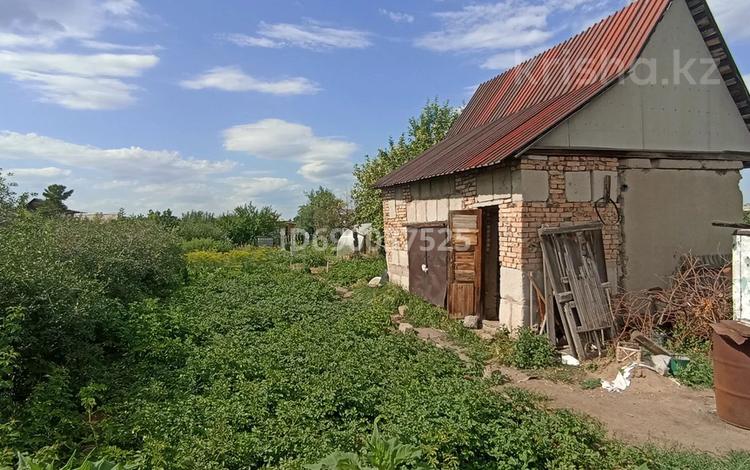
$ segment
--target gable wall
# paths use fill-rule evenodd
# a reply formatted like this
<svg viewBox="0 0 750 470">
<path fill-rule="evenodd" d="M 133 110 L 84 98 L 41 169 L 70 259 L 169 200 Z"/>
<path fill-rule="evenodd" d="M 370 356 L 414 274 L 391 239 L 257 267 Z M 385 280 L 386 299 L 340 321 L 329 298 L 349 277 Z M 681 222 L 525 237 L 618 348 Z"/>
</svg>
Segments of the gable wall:
<svg viewBox="0 0 750 470">
<path fill-rule="evenodd" d="M 711 152 L 736 151 L 750 152 L 750 135 L 730 94 L 712 60 L 709 52 L 684 0 L 675 0 L 646 47 L 641 58 L 645 63 L 636 67 L 633 74 L 611 88 L 572 117 L 553 130 L 537 144 L 537 148 L 591 148 L 654 151 Z M 679 79 L 675 80 L 675 69 L 686 65 L 691 58 L 698 59 L 689 70 L 696 83 L 678 74 Z M 655 80 L 648 80 L 651 68 L 652 63 L 655 71 Z M 703 77 L 712 80 L 712 84 L 702 82 Z M 680 59 L 675 61 L 675 50 L 679 51 Z"/>
</svg>

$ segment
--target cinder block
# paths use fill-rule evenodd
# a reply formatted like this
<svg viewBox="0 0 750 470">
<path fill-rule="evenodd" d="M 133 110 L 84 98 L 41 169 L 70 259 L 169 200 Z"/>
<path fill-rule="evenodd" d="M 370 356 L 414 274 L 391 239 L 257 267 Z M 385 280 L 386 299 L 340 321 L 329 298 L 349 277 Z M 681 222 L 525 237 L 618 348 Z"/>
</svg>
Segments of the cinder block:
<svg viewBox="0 0 750 470">
<path fill-rule="evenodd" d="M 415 201 L 416 205 L 416 216 L 415 223 L 423 223 L 427 222 L 427 218 L 426 213 L 427 210 L 426 205 L 426 201 L 422 200 L 417 200 L 419 201 Z"/>
<path fill-rule="evenodd" d="M 417 218 L 416 201 L 412 201 L 408 203 L 407 204 L 407 213 L 406 211 L 407 219 L 407 223 L 410 224 L 416 223 Z"/>
<path fill-rule="evenodd" d="M 494 190 L 493 189 L 493 176 L 492 171 L 485 169 L 480 172 L 476 179 L 477 191 L 477 196 L 479 200 L 489 200 L 493 199 Z"/>
<path fill-rule="evenodd" d="M 434 198 L 426 201 L 426 212 L 427 222 L 433 222 L 437 221 L 437 202 Z"/>
<path fill-rule="evenodd" d="M 619 182 L 618 173 L 613 171 L 608 172 L 606 171 L 592 171 L 592 190 L 593 200 L 596 201 L 600 200 L 604 194 L 604 180 L 607 175 L 611 177 L 610 195 L 609 195 L 612 200 L 617 201 L 619 196 Z"/>
<path fill-rule="evenodd" d="M 508 168 L 498 168 L 493 174 L 493 192 L 496 199 L 506 199 L 511 197 L 512 191 L 512 181 L 511 170 Z"/>
<path fill-rule="evenodd" d="M 443 198 L 437 201 L 437 221 L 447 221 L 449 212 L 449 199 Z"/>
<path fill-rule="evenodd" d="M 549 174 L 543 170 L 522 170 L 521 175 L 523 200 L 531 202 L 544 202 L 548 200 L 549 196 Z"/>
<path fill-rule="evenodd" d="M 701 169 L 703 166 L 701 160 L 683 160 L 663 159 L 659 159 L 655 161 L 654 167 L 660 169 Z"/>
<path fill-rule="evenodd" d="M 644 158 L 633 158 L 629 159 L 623 159 L 619 161 L 620 166 L 631 169 L 648 169 L 652 168 L 652 163 L 650 159 Z"/>
<path fill-rule="evenodd" d="M 388 218 L 392 218 L 396 217 L 396 201 L 393 199 L 387 201 L 387 216 Z"/>
<path fill-rule="evenodd" d="M 584 171 L 579 171 L 577 172 L 569 172 L 565 173 L 566 199 L 569 202 L 583 202 L 592 201 L 591 178 L 590 172 Z"/>
<path fill-rule="evenodd" d="M 459 197 L 453 197 L 455 198 L 450 198 L 449 203 L 449 210 L 451 211 L 462 210 L 464 209 L 463 204 L 463 199 Z"/>
<path fill-rule="evenodd" d="M 718 161 L 720 160 L 712 161 L 708 160 L 703 162 L 703 168 L 711 170 L 743 170 L 743 163 L 735 161 Z"/>
</svg>

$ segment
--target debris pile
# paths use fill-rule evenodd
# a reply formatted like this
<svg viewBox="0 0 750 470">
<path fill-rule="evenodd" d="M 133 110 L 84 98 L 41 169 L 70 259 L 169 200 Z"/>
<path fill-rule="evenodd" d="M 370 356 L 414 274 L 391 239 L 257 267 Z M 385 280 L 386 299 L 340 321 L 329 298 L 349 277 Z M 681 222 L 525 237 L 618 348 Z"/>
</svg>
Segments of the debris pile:
<svg viewBox="0 0 750 470">
<path fill-rule="evenodd" d="M 692 340 L 708 340 L 712 333 L 711 325 L 732 318 L 732 292 L 731 261 L 720 257 L 707 257 L 684 256 L 678 269 L 672 277 L 668 288 L 626 293 L 619 297 L 616 306 L 617 317 L 621 334 L 619 340 L 626 340 L 631 331 L 639 331 L 648 337 L 655 338 L 667 332 L 676 344 L 684 344 Z"/>
</svg>

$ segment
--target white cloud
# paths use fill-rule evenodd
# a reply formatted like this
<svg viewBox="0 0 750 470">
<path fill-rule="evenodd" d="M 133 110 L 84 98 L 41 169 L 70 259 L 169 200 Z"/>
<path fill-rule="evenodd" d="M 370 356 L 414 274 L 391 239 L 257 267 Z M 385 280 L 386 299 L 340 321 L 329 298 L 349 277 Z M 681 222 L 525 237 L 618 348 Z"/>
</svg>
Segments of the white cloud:
<svg viewBox="0 0 750 470">
<path fill-rule="evenodd" d="M 120 78 L 130 78 L 139 76 L 143 71 L 156 65 L 159 59 L 155 55 L 111 54 L 82 55 L 43 53 L 23 53 L 7 51 L 0 51 L 0 73 L 8 75 L 14 80 L 39 92 L 43 101 L 55 103 L 71 109 L 111 109 L 123 107 L 133 102 L 135 86 L 125 82 Z"/>
<path fill-rule="evenodd" d="M 379 11 L 381 15 L 387 16 L 390 20 L 396 23 L 412 23 L 415 21 L 415 17 L 413 15 L 401 12 L 392 11 L 385 9 L 381 8 Z"/>
<path fill-rule="evenodd" d="M 130 104 L 135 100 L 134 92 L 139 88 L 123 79 L 138 77 L 146 70 L 155 66 L 160 59 L 152 53 L 159 50 L 159 46 L 128 46 L 101 41 L 96 38 L 106 29 L 138 30 L 140 21 L 147 17 L 136 0 L 5 0 L 0 12 L 0 74 L 5 74 L 18 83 L 38 93 L 40 101 L 54 103 L 67 108 L 92 110 L 121 108 Z M 93 50 L 125 53 L 79 54 L 62 53 L 60 49 L 71 42 Z"/>
<path fill-rule="evenodd" d="M 222 36 L 228 41 L 240 46 L 251 47 L 277 48 L 286 47 L 297 47 L 312 50 L 347 49 L 359 49 L 366 48 L 372 45 L 369 33 L 353 29 L 343 29 L 323 26 L 313 22 L 302 24 L 293 24 L 285 23 L 269 24 L 262 21 L 255 36 L 243 34 L 231 34 Z"/>
<path fill-rule="evenodd" d="M 24 134 L 3 130 L 0 134 L 0 158 L 50 161 L 67 166 L 107 172 L 119 178 L 126 179 L 140 178 L 150 180 L 165 180 L 187 176 L 199 172 L 206 174 L 226 173 L 234 167 L 236 163 L 229 161 L 215 161 L 184 158 L 178 152 L 162 150 L 148 150 L 138 147 L 114 148 L 107 149 L 94 146 L 76 144 L 53 138 L 30 133 Z"/>
<path fill-rule="evenodd" d="M 101 51 L 119 51 L 133 53 L 142 53 L 149 54 L 163 50 L 163 47 L 156 45 L 127 45 L 95 40 L 86 39 L 80 41 L 81 45 L 89 49 Z"/>
<path fill-rule="evenodd" d="M 292 95 L 315 94 L 320 90 L 317 84 L 305 78 L 298 77 L 274 81 L 263 81 L 246 74 L 238 67 L 216 67 L 192 79 L 181 82 L 181 87 L 197 90 L 211 88 L 225 91 L 236 92 L 250 91 L 278 95 Z"/>
<path fill-rule="evenodd" d="M 441 31 L 428 33 L 417 39 L 416 44 L 420 47 L 441 52 L 501 50 L 510 50 L 515 48 L 535 46 L 544 43 L 553 36 L 548 27 L 548 19 L 551 9 L 544 5 L 530 5 L 518 0 L 507 0 L 493 4 L 479 4 L 466 6 L 462 10 L 438 13 L 434 15 L 445 25 Z"/>
<path fill-rule="evenodd" d="M 259 205 L 272 205 L 288 217 L 293 216 L 302 196 L 302 187 L 290 179 L 261 174 L 256 171 L 244 171 L 242 162 L 193 159 L 184 157 L 175 151 L 143 149 L 139 147 L 105 148 L 73 143 L 45 136 L 4 131 L 0 135 L 0 161 L 22 161 L 32 167 L 9 170 L 14 173 L 13 180 L 19 182 L 20 190 L 36 192 L 51 182 L 64 184 L 76 191 L 69 205 L 76 210 L 95 212 L 115 212 L 122 206 L 130 213 L 143 213 L 151 209 L 171 208 L 178 213 L 194 209 L 222 212 L 249 202 Z M 50 162 L 58 166 L 44 166 Z"/>
<path fill-rule="evenodd" d="M 415 46 L 439 52 L 490 54 L 480 63 L 482 68 L 497 70 L 508 68 L 546 49 L 560 31 L 578 32 L 581 28 L 580 18 L 600 18 L 605 12 L 610 13 L 624 4 L 625 0 L 502 0 L 489 3 L 476 3 L 465 6 L 459 10 L 438 12 L 433 15 L 441 24 L 441 28 L 418 37 L 415 42 Z"/>
<path fill-rule="evenodd" d="M 750 28 L 747 28 L 747 20 L 750 16 L 750 3 L 746 1 L 736 0 L 708 0 L 708 3 L 724 35 L 729 41 L 750 38 Z"/>
<path fill-rule="evenodd" d="M 73 172 L 67 169 L 63 169 L 56 167 L 47 167 L 43 168 L 19 168 L 7 170 L 15 177 L 29 177 L 50 178 L 62 176 L 70 176 Z"/>
<path fill-rule="evenodd" d="M 255 123 L 236 126 L 223 131 L 224 147 L 231 151 L 245 152 L 262 159 L 289 161 L 301 163 L 298 173 L 308 180 L 316 182 L 350 177 L 352 168 L 351 157 L 357 148 L 356 144 L 341 139 L 316 136 L 310 127 L 277 119 L 267 119 Z"/>
<path fill-rule="evenodd" d="M 109 28 L 133 30 L 138 28 L 138 21 L 147 17 L 136 0 L 106 0 L 102 1 L 86 0 L 4 0 L 0 13 L 0 47 L 33 46 L 51 47 L 67 40 L 81 40 L 94 38 L 104 30 Z"/>
</svg>

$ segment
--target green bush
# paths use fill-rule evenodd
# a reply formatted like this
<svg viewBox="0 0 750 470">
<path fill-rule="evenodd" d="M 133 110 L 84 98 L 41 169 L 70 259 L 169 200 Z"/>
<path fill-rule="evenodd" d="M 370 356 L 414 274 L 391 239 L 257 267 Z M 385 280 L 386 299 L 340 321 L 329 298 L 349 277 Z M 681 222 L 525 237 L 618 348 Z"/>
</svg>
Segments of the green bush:
<svg viewBox="0 0 750 470">
<path fill-rule="evenodd" d="M 711 359 L 707 354 L 698 352 L 689 355 L 690 361 L 686 366 L 677 372 L 676 377 L 681 383 L 694 388 L 709 388 L 713 387 L 713 364 Z"/>
<path fill-rule="evenodd" d="M 194 239 L 187 241 L 181 243 L 181 247 L 184 252 L 203 251 L 228 252 L 233 249 L 233 244 L 227 240 L 219 240 L 208 238 L 200 238 L 198 239 Z"/>
<path fill-rule="evenodd" d="M 334 259 L 333 253 L 331 249 L 327 249 L 312 245 L 308 245 L 301 249 L 294 251 L 292 258 L 295 263 L 300 263 L 308 268 L 325 266 Z"/>
<path fill-rule="evenodd" d="M 310 470 L 336 470 L 340 469 L 359 470 L 395 470 L 413 468 L 428 468 L 421 460 L 422 452 L 418 447 L 400 443 L 395 439 L 386 439 L 380 433 L 376 420 L 373 431 L 360 455 L 351 453 L 339 452 L 332 454 L 317 464 L 304 466 Z"/>
<path fill-rule="evenodd" d="M 192 211 L 183 215 L 178 224 L 176 230 L 176 234 L 181 238 L 186 241 L 197 239 L 202 239 L 225 240 L 228 238 L 226 231 L 220 226 L 218 220 L 213 214 L 197 211 Z"/>
<path fill-rule="evenodd" d="M 81 388 L 110 371 L 109 366 L 126 352 L 124 344 L 127 333 L 127 304 L 151 296 L 164 294 L 184 281 L 185 266 L 177 240 L 150 221 L 89 222 L 62 218 L 44 219 L 26 215 L 0 227 L 0 386 L 0 422 L 11 424 L 0 428 L 0 449 L 5 446 L 23 449 L 34 449 L 53 442 L 68 445 L 88 438 L 89 431 L 81 417 L 81 408 L 76 396 Z"/>
<path fill-rule="evenodd" d="M 550 343 L 546 336 L 537 334 L 527 327 L 519 329 L 514 343 L 510 361 L 513 366 L 522 369 L 540 369 L 553 366 L 558 362 L 556 352 L 554 348 Z"/>
<path fill-rule="evenodd" d="M 380 276 L 386 271 L 387 267 L 384 257 L 366 257 L 362 256 L 346 260 L 337 260 L 332 263 L 329 270 L 324 276 L 327 281 L 337 286 L 350 286 L 358 282 L 364 281 L 368 281 L 374 277 Z"/>
</svg>

